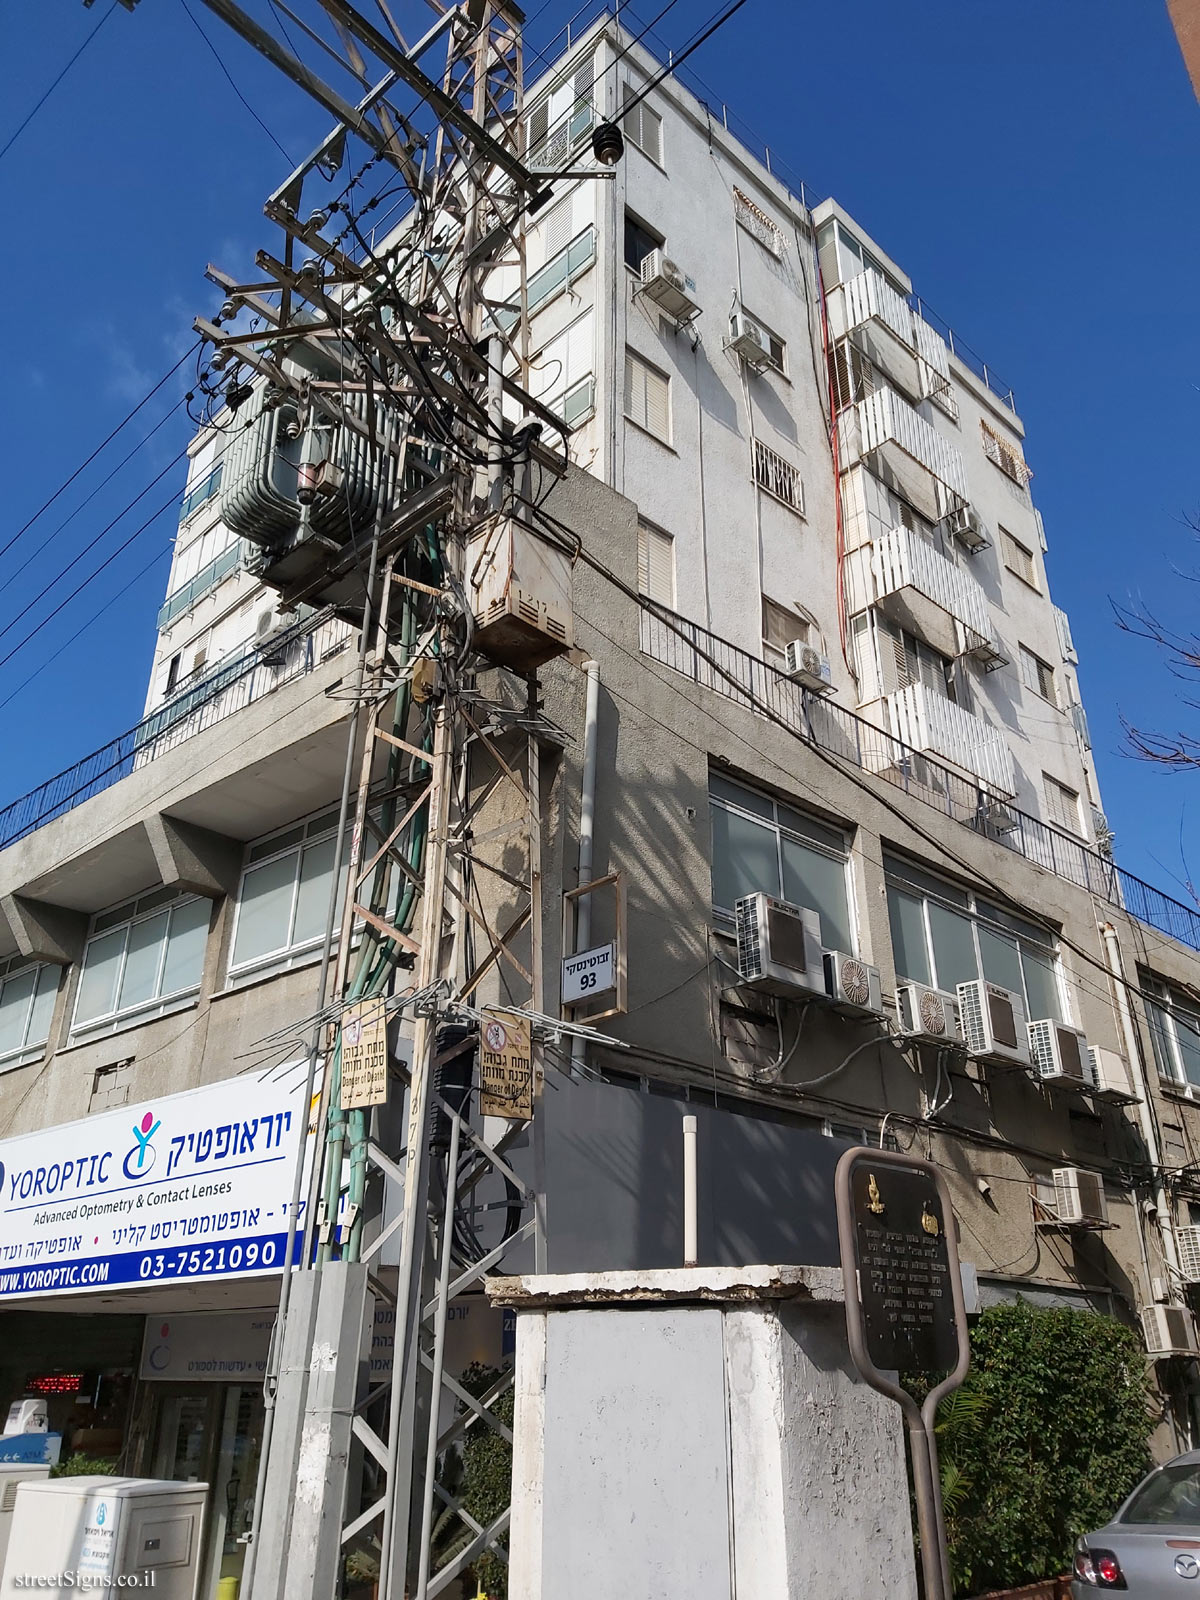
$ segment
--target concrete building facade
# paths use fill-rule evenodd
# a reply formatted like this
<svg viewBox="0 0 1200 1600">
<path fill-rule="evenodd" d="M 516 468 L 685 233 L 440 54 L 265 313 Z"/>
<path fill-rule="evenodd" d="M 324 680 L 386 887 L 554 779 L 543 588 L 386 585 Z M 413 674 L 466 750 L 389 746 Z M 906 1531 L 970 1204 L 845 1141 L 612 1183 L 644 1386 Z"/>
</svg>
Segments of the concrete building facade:
<svg viewBox="0 0 1200 1600">
<path fill-rule="evenodd" d="M 1118 870 L 1109 848 L 1066 618 L 1052 603 L 1019 420 L 1010 395 L 915 299 L 907 274 L 832 200 L 811 207 L 754 158 L 689 90 L 668 79 L 625 117 L 626 156 L 611 181 L 562 184 L 530 229 L 529 285 L 536 388 L 565 418 L 570 469 L 541 488 L 534 521 L 577 539 L 590 558 L 574 566 L 575 649 L 542 672 L 546 713 L 566 737 L 542 753 L 545 970 L 559 970 L 562 894 L 576 886 L 586 658 L 600 671 L 594 873 L 622 872 L 628 896 L 628 1004 L 574 1078 L 548 1057 L 543 1105 L 549 1270 L 609 1271 L 679 1264 L 679 1116 L 700 1116 L 701 1264 L 835 1264 L 831 1169 L 847 1142 L 911 1147 L 945 1168 L 979 1304 L 1017 1296 L 1149 1321 L 1150 1351 L 1187 1351 L 1189 1285 L 1200 1280 L 1200 916 Z M 345 743 L 351 630 L 333 615 L 281 615 L 221 519 L 222 434 L 197 439 L 143 723 L 124 740 L 0 815 L 0 1140 L 9 1141 L 199 1086 L 263 1077 L 303 1055 L 335 863 L 333 839 Z M 221 1496 L 243 1466 L 205 1581 L 237 1575 L 257 1384 L 156 1379 L 146 1340 L 163 1319 L 237 1312 L 234 1339 L 251 1365 L 279 1282 L 269 1273 L 205 1281 L 4 1293 L 12 1334 L 1 1369 L 12 1399 L 35 1373 L 77 1369 L 100 1323 L 109 1400 L 87 1417 L 130 1466 L 171 1477 L 203 1457 Z M 1028 1021 L 1073 1027 L 1102 1058 L 1084 1077 L 1055 1076 L 915 1037 L 900 996 L 985 981 L 1014 993 Z M 654 60 L 609 22 L 590 31 L 528 96 L 531 145 L 558 166 L 653 73 Z M 737 901 L 759 891 L 814 912 L 823 948 L 878 968 L 878 1004 L 747 983 L 735 939 Z M 1167 1406 L 1163 1449 L 1194 1439 L 1195 1360 L 1165 1353 L 1154 1369 Z M 479 1348 L 491 1352 L 499 1335 L 481 1300 Z M 502 671 L 480 679 L 497 699 L 513 690 Z"/>
</svg>

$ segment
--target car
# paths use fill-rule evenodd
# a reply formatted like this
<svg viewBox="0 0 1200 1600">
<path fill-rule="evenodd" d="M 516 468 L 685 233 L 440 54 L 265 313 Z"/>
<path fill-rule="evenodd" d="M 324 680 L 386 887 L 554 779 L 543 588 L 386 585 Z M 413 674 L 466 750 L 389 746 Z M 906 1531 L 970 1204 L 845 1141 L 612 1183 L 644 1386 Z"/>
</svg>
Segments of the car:
<svg viewBox="0 0 1200 1600">
<path fill-rule="evenodd" d="M 1077 1540 L 1071 1589 L 1073 1600 L 1096 1600 L 1098 1591 L 1121 1591 L 1131 1600 L 1200 1600 L 1200 1450 L 1185 1453 L 1148 1473 L 1105 1526 Z"/>
</svg>

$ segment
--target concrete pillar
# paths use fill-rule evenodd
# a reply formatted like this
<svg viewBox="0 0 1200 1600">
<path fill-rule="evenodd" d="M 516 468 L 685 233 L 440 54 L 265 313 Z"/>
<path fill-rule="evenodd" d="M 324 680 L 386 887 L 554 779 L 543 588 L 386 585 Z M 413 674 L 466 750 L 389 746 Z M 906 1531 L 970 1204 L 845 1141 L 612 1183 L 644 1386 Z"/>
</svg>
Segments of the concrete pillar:
<svg viewBox="0 0 1200 1600">
<path fill-rule="evenodd" d="M 81 959 L 89 919 L 85 913 L 15 894 L 3 897 L 2 909 L 21 955 L 36 960 L 61 965 L 72 965 Z"/>
<path fill-rule="evenodd" d="M 236 893 L 244 848 L 240 842 L 197 825 L 162 814 L 152 814 L 143 821 L 163 884 L 175 886 L 212 899 Z"/>
<path fill-rule="evenodd" d="M 916 1581 L 900 1412 L 854 1375 L 847 1350 L 839 1269 L 755 1266 L 494 1279 L 488 1285 L 489 1298 L 518 1312 L 509 1600 L 550 1600 L 575 1592 L 640 1600 L 676 1594 L 699 1600 L 812 1595 L 916 1600 Z"/>
</svg>

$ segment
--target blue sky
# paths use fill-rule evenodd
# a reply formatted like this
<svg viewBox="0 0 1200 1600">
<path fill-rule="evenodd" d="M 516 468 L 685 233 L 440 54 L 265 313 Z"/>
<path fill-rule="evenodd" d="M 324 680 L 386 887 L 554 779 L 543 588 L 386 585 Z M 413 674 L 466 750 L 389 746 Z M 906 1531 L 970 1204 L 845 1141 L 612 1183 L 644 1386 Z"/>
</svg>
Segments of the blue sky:
<svg viewBox="0 0 1200 1600">
<path fill-rule="evenodd" d="M 754 0 L 688 64 L 803 178 L 839 199 L 909 272 L 919 291 L 1015 389 L 1048 536 L 1054 597 L 1070 611 L 1104 793 L 1122 864 L 1176 893 L 1189 838 L 1200 821 L 1200 775 L 1170 775 L 1121 756 L 1120 714 L 1149 725 L 1200 725 L 1155 650 L 1116 631 L 1109 600 L 1139 596 L 1178 628 L 1194 626 L 1197 590 L 1178 575 L 1200 564 L 1184 512 L 1200 510 L 1200 329 L 1196 314 L 1200 116 L 1162 0 L 935 0 L 899 8 L 890 0 L 838 5 Z M 248 275 L 255 249 L 274 243 L 260 205 L 288 170 L 283 157 L 235 96 L 179 0 L 142 0 L 132 15 L 118 7 L 0 165 L 10 238 L 0 547 L 190 345 L 191 317 L 218 304 L 202 273 L 208 259 Z M 103 486 L 96 486 L 183 392 L 170 389 L 0 559 L 0 659 L 69 592 L 71 602 L 0 668 L 0 803 L 21 794 L 128 727 L 140 716 L 175 519 L 170 507 L 84 588 L 73 588 L 183 486 L 183 466 L 168 467 L 192 432 L 180 410 Z M 103 13 L 72 0 L 7 1 L 0 145 Z M 241 90 L 293 158 L 305 154 L 327 130 L 326 116 L 191 0 Z M 717 0 L 677 0 L 658 33 L 678 48 L 711 13 Z M 575 8 L 552 0 L 533 24 L 531 44 L 543 44 Z M 44 585 L 100 535 L 69 578 L 23 615 Z M 110 533 L 104 527 L 166 467 L 166 475 Z"/>
</svg>

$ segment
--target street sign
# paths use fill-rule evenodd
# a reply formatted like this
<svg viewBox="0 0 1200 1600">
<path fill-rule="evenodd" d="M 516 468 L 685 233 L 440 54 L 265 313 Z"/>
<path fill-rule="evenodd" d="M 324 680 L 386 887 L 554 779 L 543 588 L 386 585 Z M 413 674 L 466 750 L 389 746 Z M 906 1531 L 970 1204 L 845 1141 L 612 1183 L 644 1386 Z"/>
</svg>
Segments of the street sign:
<svg viewBox="0 0 1200 1600">
<path fill-rule="evenodd" d="M 341 1033 L 341 1077 L 340 1106 L 343 1111 L 385 1104 L 388 1097 L 387 1022 L 384 997 L 380 997 L 348 1006 L 343 1014 Z"/>
<path fill-rule="evenodd" d="M 533 1117 L 533 1075 L 530 1019 L 510 1012 L 485 1011 L 481 1015 L 480 1053 L 480 1113 L 485 1116 L 496 1116 L 513 1120 L 527 1120 Z"/>
<path fill-rule="evenodd" d="M 591 998 L 615 990 L 617 982 L 616 945 L 614 941 L 603 945 L 565 957 L 562 962 L 561 999 L 564 1005 Z"/>
<path fill-rule="evenodd" d="M 835 1193 L 849 1345 L 853 1362 L 865 1382 L 901 1405 L 910 1437 L 926 1600 L 948 1600 L 952 1594 L 934 1436 L 936 1410 L 941 1398 L 962 1384 L 969 1366 L 970 1349 L 950 1197 L 943 1176 L 933 1163 L 893 1152 L 857 1147 L 844 1151 L 835 1172 Z M 936 1379 L 921 1407 L 896 1379 L 905 1373 Z"/>
</svg>

